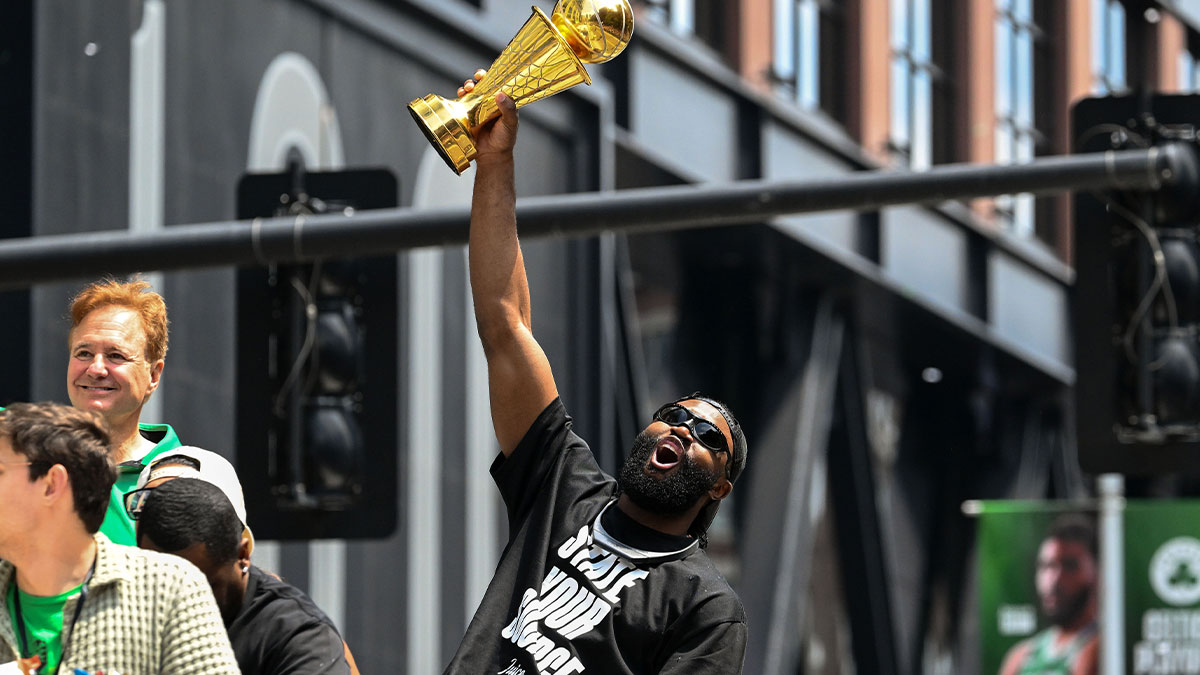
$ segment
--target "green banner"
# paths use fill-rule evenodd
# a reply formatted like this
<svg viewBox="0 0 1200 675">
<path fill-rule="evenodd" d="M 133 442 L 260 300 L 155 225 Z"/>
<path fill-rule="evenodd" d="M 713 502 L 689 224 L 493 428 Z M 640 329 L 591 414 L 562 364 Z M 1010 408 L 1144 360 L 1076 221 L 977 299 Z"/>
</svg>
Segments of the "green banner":
<svg viewBox="0 0 1200 675">
<path fill-rule="evenodd" d="M 1094 513 L 1086 505 L 1033 501 L 979 502 L 978 539 L 981 673 L 988 675 L 1001 672 L 1094 673 L 1099 643 L 1093 622 L 1083 618 L 1084 629 L 1065 633 L 1056 625 L 1054 616 L 1066 615 L 1069 620 L 1096 610 L 1094 602 L 1076 610 L 1076 598 L 1096 598 L 1098 573 L 1095 556 L 1086 544 L 1070 545 L 1065 552 L 1075 557 L 1063 558 L 1061 551 L 1045 542 L 1054 528 L 1074 524 L 1087 530 L 1095 542 Z M 1070 592 L 1054 592 L 1063 583 L 1060 578 L 1073 583 Z M 1044 600 L 1038 593 L 1039 573 L 1047 589 Z M 1046 559 L 1039 566 L 1039 552 Z"/>
<path fill-rule="evenodd" d="M 1098 645 L 1090 617 L 1099 622 L 1098 607 L 1086 603 L 1085 591 L 1092 585 L 1099 593 L 1099 561 L 1086 554 L 1085 533 L 1095 534 L 1095 512 L 1086 505 L 1028 501 L 976 502 L 979 518 L 978 537 L 981 668 L 982 674 L 1032 672 L 1061 673 L 1097 672 Z M 1125 672 L 1131 675 L 1178 675 L 1200 673 L 1200 500 L 1129 500 L 1123 513 L 1124 535 Z M 1095 561 L 1094 576 L 1087 568 Z"/>
<path fill-rule="evenodd" d="M 1125 625 L 1127 648 L 1127 673 L 1134 675 L 1173 675 L 1200 672 L 1200 501 L 1129 501 L 1125 511 Z"/>
</svg>

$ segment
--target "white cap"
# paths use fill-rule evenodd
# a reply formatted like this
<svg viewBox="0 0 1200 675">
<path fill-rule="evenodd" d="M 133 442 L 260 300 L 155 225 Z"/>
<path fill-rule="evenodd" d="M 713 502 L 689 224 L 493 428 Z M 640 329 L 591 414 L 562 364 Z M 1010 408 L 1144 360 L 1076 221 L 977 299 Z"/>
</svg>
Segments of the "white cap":
<svg viewBox="0 0 1200 675">
<path fill-rule="evenodd" d="M 248 524 L 243 491 L 235 469 L 227 459 L 213 452 L 193 446 L 182 446 L 167 451 L 156 457 L 144 468 L 139 476 L 136 489 L 141 489 L 151 482 L 163 478 L 193 478 L 207 482 L 217 487 L 225 494 L 243 525 L 253 547 L 254 539 Z"/>
</svg>

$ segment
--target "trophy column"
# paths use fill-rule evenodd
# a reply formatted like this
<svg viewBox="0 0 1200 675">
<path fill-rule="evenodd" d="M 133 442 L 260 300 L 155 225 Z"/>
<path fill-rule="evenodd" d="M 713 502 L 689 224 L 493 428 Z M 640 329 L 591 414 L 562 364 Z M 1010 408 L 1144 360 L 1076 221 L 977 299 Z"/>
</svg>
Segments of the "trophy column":
<svg viewBox="0 0 1200 675">
<path fill-rule="evenodd" d="M 459 99 L 449 99 L 432 94 L 413 100 L 408 107 L 414 119 L 450 168 L 460 175 L 477 155 L 473 133 L 500 113 L 494 100 L 497 92 L 502 91 L 519 107 L 591 80 L 582 63 L 602 63 L 620 53 L 628 43 L 633 31 L 633 14 L 627 0 L 559 0 L 550 19 L 540 8 L 533 7 L 533 14 L 490 67 L 486 77 L 473 91 Z"/>
</svg>

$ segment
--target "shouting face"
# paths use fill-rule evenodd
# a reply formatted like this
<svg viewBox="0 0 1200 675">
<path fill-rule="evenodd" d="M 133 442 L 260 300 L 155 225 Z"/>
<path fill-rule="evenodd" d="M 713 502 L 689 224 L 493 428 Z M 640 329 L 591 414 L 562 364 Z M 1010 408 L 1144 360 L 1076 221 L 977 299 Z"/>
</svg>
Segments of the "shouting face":
<svg viewBox="0 0 1200 675">
<path fill-rule="evenodd" d="M 726 464 L 729 460 L 732 436 L 724 418 L 716 408 L 703 401 L 690 400 L 665 406 L 657 413 L 654 421 L 637 436 L 630 454 L 623 466 L 618 478 L 621 489 L 633 502 L 646 509 L 665 515 L 680 515 L 687 511 L 706 495 L 721 481 L 725 480 Z"/>
</svg>

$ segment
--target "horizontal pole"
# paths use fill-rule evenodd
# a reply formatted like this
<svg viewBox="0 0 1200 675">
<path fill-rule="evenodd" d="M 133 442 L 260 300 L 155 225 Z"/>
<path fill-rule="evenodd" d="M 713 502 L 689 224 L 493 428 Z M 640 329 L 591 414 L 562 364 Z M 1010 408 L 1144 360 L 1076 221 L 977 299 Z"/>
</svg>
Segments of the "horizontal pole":
<svg viewBox="0 0 1200 675">
<path fill-rule="evenodd" d="M 751 181 L 569 194 L 518 200 L 517 215 L 521 237 L 580 237 L 611 230 L 633 233 L 764 222 L 776 216 L 840 210 L 871 211 L 893 205 L 938 203 L 951 200 L 1020 193 L 1042 195 L 1081 189 L 1156 191 L 1182 182 L 1191 183 L 1200 172 L 1194 147 L 1177 143 L 1145 149 L 1049 157 L 1018 165 L 951 164 L 919 172 L 887 170 L 853 172 L 815 181 Z M 168 226 L 153 233 L 109 231 L 0 240 L 0 289 L 19 288 L 56 280 L 216 266 L 248 266 L 309 261 L 320 258 L 377 256 L 420 247 L 462 245 L 468 241 L 469 208 L 422 210 L 405 208 L 329 214 Z"/>
</svg>

